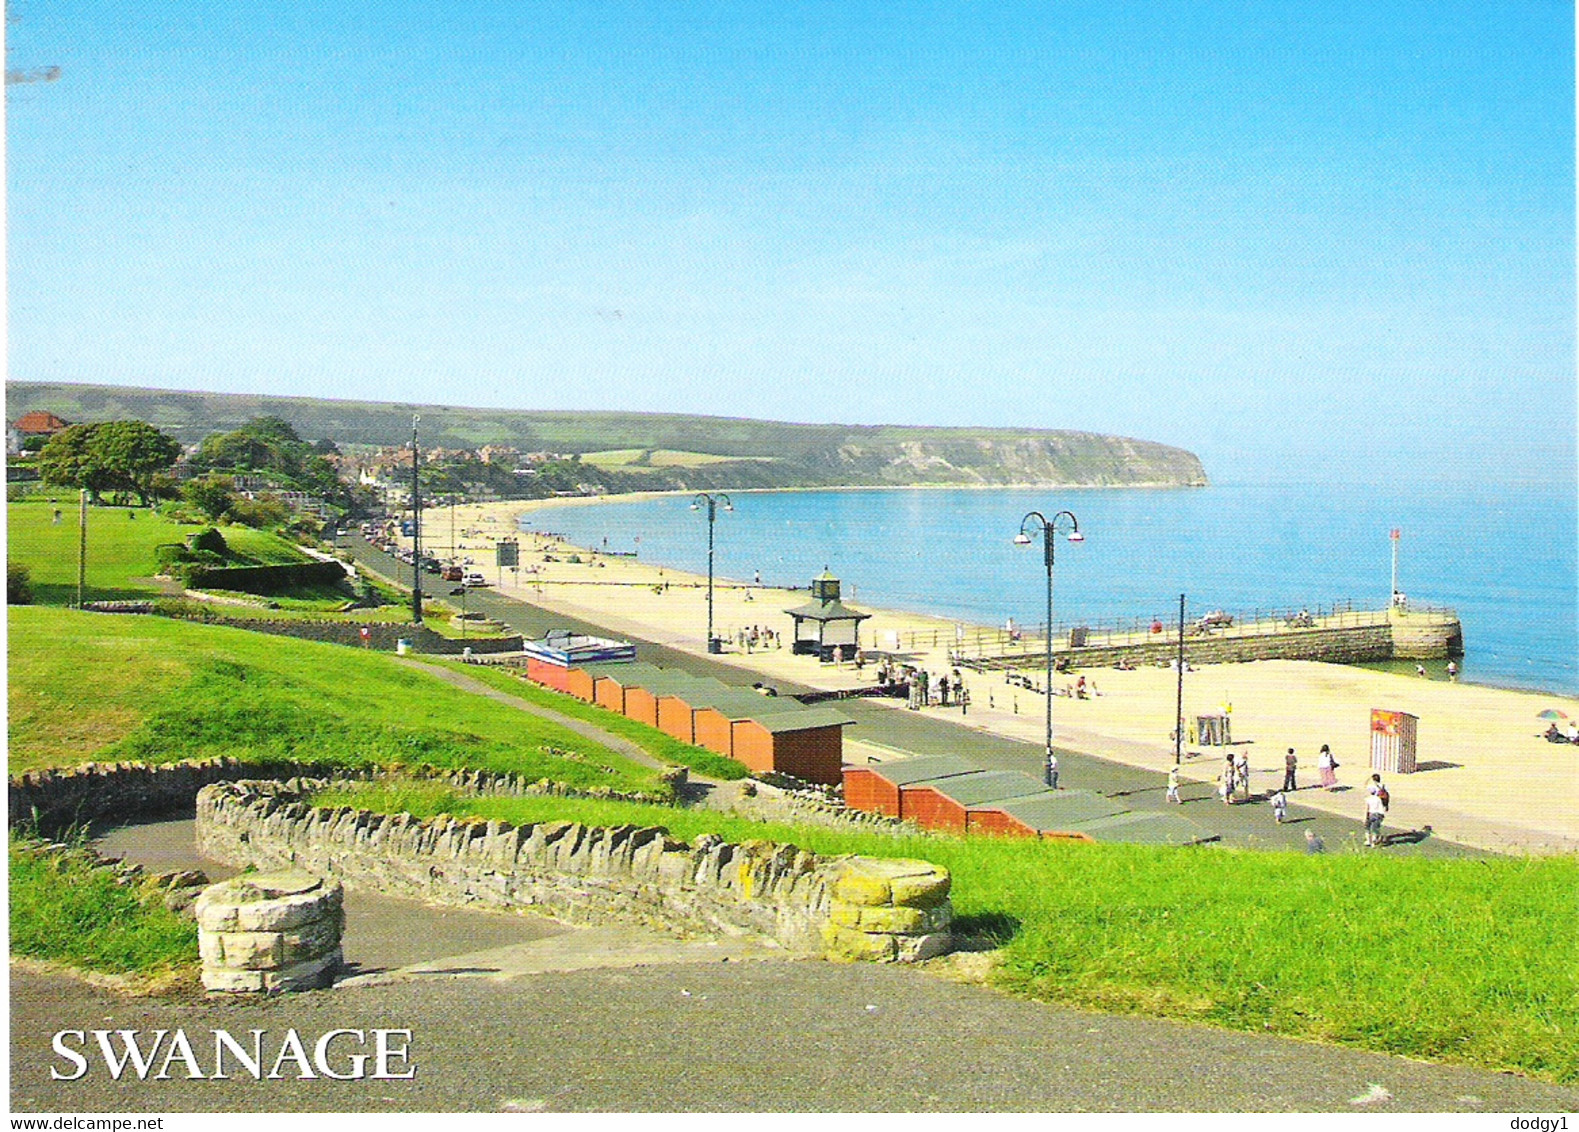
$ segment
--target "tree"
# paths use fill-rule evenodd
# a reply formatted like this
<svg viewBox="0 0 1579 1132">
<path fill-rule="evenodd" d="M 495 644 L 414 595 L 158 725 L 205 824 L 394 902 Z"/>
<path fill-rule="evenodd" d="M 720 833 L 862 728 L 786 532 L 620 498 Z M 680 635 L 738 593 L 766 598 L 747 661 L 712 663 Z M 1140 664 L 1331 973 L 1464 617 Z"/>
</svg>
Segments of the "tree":
<svg viewBox="0 0 1579 1132">
<path fill-rule="evenodd" d="M 102 426 L 98 424 L 82 424 L 71 426 L 54 435 L 39 453 L 38 466 L 45 485 L 86 489 L 95 505 L 99 502 L 100 492 L 113 486 L 111 475 L 99 460 L 94 450 L 95 437 Z"/>
<path fill-rule="evenodd" d="M 141 421 L 115 421 L 101 424 L 94 435 L 93 452 L 112 480 L 112 487 L 137 493 L 142 506 L 148 506 L 153 477 L 171 467 L 182 452 L 180 446 L 174 439 Z"/>
<path fill-rule="evenodd" d="M 225 515 L 236 501 L 236 496 L 232 493 L 233 482 L 229 477 L 207 476 L 189 481 L 182 487 L 182 494 L 186 501 L 196 507 L 211 521 L 217 521 Z"/>
<path fill-rule="evenodd" d="M 100 493 L 109 490 L 135 492 L 146 507 L 153 477 L 169 468 L 180 454 L 179 443 L 153 427 L 138 421 L 114 421 L 72 426 L 55 435 L 39 453 L 39 469 L 46 484 L 87 489 L 95 503 L 100 502 Z"/>
</svg>

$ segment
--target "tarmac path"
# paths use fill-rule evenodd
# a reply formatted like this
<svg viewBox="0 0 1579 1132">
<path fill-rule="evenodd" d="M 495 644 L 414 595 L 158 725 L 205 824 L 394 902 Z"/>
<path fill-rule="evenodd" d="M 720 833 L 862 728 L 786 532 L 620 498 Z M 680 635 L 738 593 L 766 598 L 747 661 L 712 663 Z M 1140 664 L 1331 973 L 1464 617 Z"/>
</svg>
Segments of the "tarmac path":
<svg viewBox="0 0 1579 1132">
<path fill-rule="evenodd" d="M 1579 1091 L 1505 1075 L 1285 1039 L 1135 1017 L 1102 1015 L 1020 1000 L 894 966 L 732 961 L 396 981 L 259 1000 L 176 1002 L 121 997 L 63 976 L 12 968 L 11 1096 L 12 1112 L 248 1111 L 1073 1111 L 1579 1112 Z M 74 1082 L 50 1081 L 50 1069 L 72 1069 L 51 1052 L 51 1036 L 62 1030 L 172 1030 L 183 1027 L 205 1073 L 212 1069 L 213 1030 L 265 1030 L 265 1061 L 271 1063 L 287 1028 L 295 1028 L 308 1048 L 332 1029 L 409 1029 L 414 1080 L 303 1080 L 289 1061 L 280 1080 L 189 1080 L 179 1060 L 167 1080 L 110 1080 L 91 1035 L 82 1048 L 93 1057 L 88 1075 Z"/>
</svg>

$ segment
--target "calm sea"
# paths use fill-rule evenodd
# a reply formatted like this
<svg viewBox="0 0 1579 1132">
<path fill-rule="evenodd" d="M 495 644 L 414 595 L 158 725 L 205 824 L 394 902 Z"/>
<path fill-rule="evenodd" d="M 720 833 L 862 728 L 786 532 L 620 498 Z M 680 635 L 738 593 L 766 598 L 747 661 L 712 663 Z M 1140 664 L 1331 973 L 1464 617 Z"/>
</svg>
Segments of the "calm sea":
<svg viewBox="0 0 1579 1132">
<path fill-rule="evenodd" d="M 844 595 L 857 603 L 929 613 L 975 625 L 1039 625 L 1045 616 L 1045 577 L 1039 544 L 1017 548 L 1012 541 L 1026 512 L 1069 509 L 1078 517 L 1085 542 L 1057 544 L 1054 622 L 1098 625 L 1155 619 L 1176 622 L 1178 597 L 1185 593 L 1190 617 L 1219 608 L 1241 615 L 1353 601 L 1355 608 L 1383 608 L 1389 596 L 1391 563 L 1390 529 L 1399 527 L 1398 584 L 1412 602 L 1452 607 L 1462 619 L 1466 641 L 1465 676 L 1478 682 L 1579 694 L 1575 498 L 1559 488 L 1487 486 L 1439 489 L 1429 495 L 1374 486 L 1220 484 L 1198 490 L 881 490 L 733 494 L 734 511 L 717 515 L 716 571 L 719 577 L 803 586 L 826 565 L 844 581 Z M 536 513 L 523 525 L 560 532 L 576 544 L 638 551 L 642 560 L 706 573 L 706 513 L 689 511 L 690 498 L 669 497 L 630 503 L 605 503 Z"/>
</svg>

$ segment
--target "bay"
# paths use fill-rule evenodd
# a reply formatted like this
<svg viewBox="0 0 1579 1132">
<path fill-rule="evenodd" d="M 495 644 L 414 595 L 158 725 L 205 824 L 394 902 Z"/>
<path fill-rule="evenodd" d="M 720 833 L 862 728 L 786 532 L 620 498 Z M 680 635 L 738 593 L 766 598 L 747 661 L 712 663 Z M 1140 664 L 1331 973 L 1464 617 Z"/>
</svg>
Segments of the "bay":
<svg viewBox="0 0 1579 1132">
<path fill-rule="evenodd" d="M 717 512 L 715 569 L 718 577 L 803 587 L 826 566 L 842 579 L 848 601 L 930 614 L 972 625 L 1040 625 L 1045 618 L 1045 576 L 1039 535 L 1029 548 L 1012 543 L 1026 512 L 1069 510 L 1078 518 L 1084 541 L 1056 544 L 1054 624 L 1104 625 L 1177 620 L 1179 594 L 1185 593 L 1189 618 L 1219 608 L 1241 616 L 1352 602 L 1355 609 L 1383 609 L 1392 584 L 1390 529 L 1399 528 L 1398 584 L 1412 604 L 1451 607 L 1464 623 L 1466 678 L 1487 684 L 1579 694 L 1575 495 L 1555 485 L 1457 485 L 1426 492 L 1387 485 L 1228 483 L 1193 489 L 906 489 L 731 493 L 734 510 Z M 691 512 L 691 495 L 571 506 L 525 516 L 523 527 L 556 531 L 578 545 L 639 553 L 642 560 L 704 574 L 708 564 L 706 511 Z"/>
</svg>

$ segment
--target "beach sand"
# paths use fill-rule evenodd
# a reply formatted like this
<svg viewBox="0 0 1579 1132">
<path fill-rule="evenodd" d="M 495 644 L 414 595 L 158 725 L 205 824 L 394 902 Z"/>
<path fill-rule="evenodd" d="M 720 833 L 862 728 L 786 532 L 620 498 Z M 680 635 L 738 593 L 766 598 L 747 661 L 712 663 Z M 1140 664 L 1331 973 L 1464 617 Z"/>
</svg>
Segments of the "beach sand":
<svg viewBox="0 0 1579 1132">
<path fill-rule="evenodd" d="M 1298 789 L 1291 801 L 1362 821 L 1369 769 L 1371 708 L 1399 710 L 1419 716 L 1417 773 L 1384 775 L 1392 800 L 1386 826 L 1393 830 L 1431 828 L 1440 837 L 1493 850 L 1535 852 L 1579 851 L 1579 746 L 1547 743 L 1537 713 L 1552 707 L 1579 719 L 1579 698 L 1515 691 L 1313 662 L 1266 661 L 1202 666 L 1184 677 L 1185 718 L 1230 708 L 1234 747 L 1248 752 L 1256 792 L 1281 785 L 1285 751 L 1293 746 L 1299 760 Z M 552 530 L 552 508 L 596 501 L 572 499 L 471 505 L 455 508 L 456 554 L 473 557 L 501 594 L 697 655 L 706 655 L 706 578 L 632 559 L 603 556 L 539 533 L 519 532 L 517 519 L 526 514 L 536 530 Z M 1087 700 L 1054 696 L 1054 732 L 1058 746 L 1162 773 L 1172 764 L 1176 679 L 1172 670 L 1152 667 L 1127 672 L 1106 668 L 1080 669 L 1099 694 Z M 808 594 L 716 578 L 714 628 L 730 650 L 715 659 L 740 668 L 740 682 L 785 680 L 824 689 L 850 688 L 874 678 L 875 664 L 862 675 L 780 649 L 747 653 L 735 643 L 736 630 L 757 624 L 789 637 L 793 625 L 784 610 L 808 601 Z M 955 708 L 925 709 L 969 727 L 1041 745 L 1044 733 L 1044 700 L 1039 694 L 1009 685 L 1001 674 L 964 671 L 972 702 L 967 719 Z M 864 648 L 885 649 L 893 631 L 907 644 L 905 659 L 938 675 L 948 670 L 948 649 L 955 637 L 955 622 L 864 605 L 852 580 L 844 584 L 845 602 L 873 615 L 860 629 Z M 1188 747 L 1201 755 L 1185 760 L 1184 777 L 1210 781 L 1218 773 L 1225 747 Z M 1327 742 L 1340 763 L 1337 792 L 1318 789 L 1317 752 Z M 425 523 L 427 549 L 442 556 L 449 548 L 448 515 L 435 510 Z M 892 756 L 875 728 L 846 742 L 852 758 Z M 512 535 L 520 538 L 521 567 L 515 571 L 493 567 L 493 543 Z M 1033 659 L 1028 672 L 1040 684 L 1040 663 Z M 1071 676 L 1055 679 L 1055 688 L 1074 682 Z"/>
</svg>

